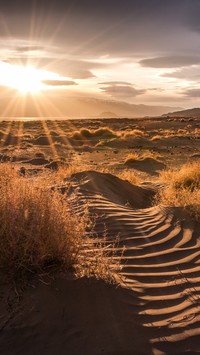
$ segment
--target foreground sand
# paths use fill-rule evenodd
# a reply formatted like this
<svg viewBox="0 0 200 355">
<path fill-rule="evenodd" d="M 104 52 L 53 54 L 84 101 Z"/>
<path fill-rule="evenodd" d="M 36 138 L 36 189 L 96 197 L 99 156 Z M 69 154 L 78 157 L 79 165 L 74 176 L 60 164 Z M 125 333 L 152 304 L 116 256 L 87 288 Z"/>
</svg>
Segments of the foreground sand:
<svg viewBox="0 0 200 355">
<path fill-rule="evenodd" d="M 2 289 L 0 316 L 0 345 L 2 354 L 92 354 L 119 354 L 123 355 L 142 354 L 192 354 L 200 352 L 200 310 L 199 306 L 200 276 L 199 260 L 200 250 L 200 225 L 191 221 L 183 209 L 172 207 L 151 206 L 151 201 L 157 186 L 151 182 L 135 186 L 110 174 L 98 172 L 91 170 L 98 161 L 114 169 L 122 169 L 124 155 L 131 149 L 126 147 L 122 149 L 118 141 L 118 154 L 106 146 L 97 153 L 98 148 L 91 153 L 77 148 L 72 151 L 67 150 L 67 154 L 78 162 L 83 161 L 90 169 L 73 175 L 73 188 L 77 190 L 79 204 L 73 208 L 80 214 L 86 203 L 92 216 L 96 218 L 96 231 L 101 239 L 106 228 L 107 243 L 112 243 L 118 234 L 119 238 L 115 257 L 120 258 L 121 250 L 125 248 L 121 262 L 121 270 L 117 276 L 119 285 L 111 285 L 99 280 L 81 278 L 77 280 L 70 275 L 57 274 L 54 280 L 31 280 L 18 302 L 18 291 L 5 284 Z M 177 163 L 176 157 L 173 161 L 171 153 L 177 153 L 179 163 L 188 159 L 186 146 L 191 148 L 191 155 L 198 157 L 200 150 L 198 139 L 189 139 L 185 137 L 174 140 L 177 143 L 173 145 L 173 137 L 157 145 L 159 152 L 163 152 L 163 165 L 169 161 L 172 165 Z M 36 168 L 29 160 L 34 157 L 32 146 L 24 150 L 26 160 L 22 160 L 21 149 L 19 144 L 19 167 L 25 162 L 30 169 Z M 136 171 L 150 181 L 157 172 L 145 168 L 145 163 Z M 148 142 L 148 149 L 152 142 L 148 137 L 148 141 L 140 141 L 140 148 L 136 139 L 132 142 L 134 150 L 145 148 Z M 9 144 L 6 149 L 14 147 L 15 156 L 17 152 L 16 145 Z M 198 128 L 198 121 L 190 132 Z M 62 146 L 62 156 L 66 151 Z M 49 146 L 45 145 L 46 155 Z"/>
</svg>

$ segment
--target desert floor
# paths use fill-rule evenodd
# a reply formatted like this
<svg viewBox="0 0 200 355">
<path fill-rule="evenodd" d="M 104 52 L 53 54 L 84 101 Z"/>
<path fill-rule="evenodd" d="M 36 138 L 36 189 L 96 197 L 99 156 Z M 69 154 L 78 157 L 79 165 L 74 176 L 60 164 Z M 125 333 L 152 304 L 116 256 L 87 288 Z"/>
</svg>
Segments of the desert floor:
<svg viewBox="0 0 200 355">
<path fill-rule="evenodd" d="M 87 204 L 90 214 L 96 218 L 95 230 L 99 238 L 106 233 L 107 242 L 111 243 L 118 236 L 116 259 L 122 249 L 124 254 L 120 258 L 121 268 L 116 277 L 118 281 L 117 285 L 93 278 L 78 278 L 71 274 L 59 273 L 46 282 L 45 278 L 30 280 L 19 297 L 18 288 L 2 281 L 0 296 L 0 354 L 50 354 L 89 355 L 110 354 L 114 355 L 151 354 L 194 354 L 200 352 L 200 224 L 191 219 L 183 208 L 171 206 L 152 205 L 152 200 L 156 192 L 163 185 L 159 181 L 159 172 L 168 168 L 179 168 L 186 163 L 200 160 L 200 119 L 161 118 L 132 119 L 20 121 L 0 121 L 0 158 L 2 162 L 11 162 L 19 172 L 32 178 L 45 170 L 55 171 L 61 166 L 70 166 L 73 173 L 73 185 L 78 188 L 76 212 L 82 213 L 83 205 Z M 125 178 L 132 173 L 138 182 L 132 184 Z M 131 160 L 131 155 L 138 157 Z"/>
</svg>

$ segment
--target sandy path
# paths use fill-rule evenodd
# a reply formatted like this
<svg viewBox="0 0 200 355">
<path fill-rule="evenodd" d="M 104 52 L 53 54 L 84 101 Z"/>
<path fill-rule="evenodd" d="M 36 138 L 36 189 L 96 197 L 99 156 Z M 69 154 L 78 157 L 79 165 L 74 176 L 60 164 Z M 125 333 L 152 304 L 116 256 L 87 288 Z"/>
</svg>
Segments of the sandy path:
<svg viewBox="0 0 200 355">
<path fill-rule="evenodd" d="M 119 249 L 125 247 L 122 263 L 121 277 L 123 286 L 133 291 L 133 297 L 139 301 L 138 312 L 142 326 L 149 329 L 149 340 L 154 349 L 154 353 L 182 353 L 188 351 L 200 351 L 200 298 L 199 294 L 200 288 L 200 237 L 199 229 L 186 221 L 186 217 L 180 208 L 165 208 L 159 207 L 147 208 L 152 192 L 146 189 L 142 191 L 129 185 L 125 182 L 118 180 L 111 175 L 92 172 L 75 175 L 79 183 L 79 198 L 89 204 L 91 213 L 98 216 L 96 230 L 101 237 L 106 225 L 108 241 L 119 234 Z M 123 203 L 126 197 L 128 206 Z"/>
</svg>

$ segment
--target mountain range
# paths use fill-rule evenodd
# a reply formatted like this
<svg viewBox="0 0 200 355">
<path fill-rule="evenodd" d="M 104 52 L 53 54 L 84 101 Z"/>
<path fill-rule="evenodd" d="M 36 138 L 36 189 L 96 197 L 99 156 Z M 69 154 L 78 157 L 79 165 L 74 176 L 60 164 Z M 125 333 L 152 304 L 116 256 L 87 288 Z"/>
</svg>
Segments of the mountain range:
<svg viewBox="0 0 200 355">
<path fill-rule="evenodd" d="M 149 116 L 159 116 L 167 113 L 173 110 L 177 110 L 180 108 L 164 106 L 137 105 L 119 101 L 98 99 L 97 98 L 81 97 L 76 97 L 60 95 L 53 96 L 41 95 L 35 96 L 27 95 L 25 96 L 13 98 L 5 97 L 0 98 L 0 117 L 49 117 L 82 118 L 106 118 L 117 117 L 122 118 L 126 117 L 131 118 Z"/>
</svg>

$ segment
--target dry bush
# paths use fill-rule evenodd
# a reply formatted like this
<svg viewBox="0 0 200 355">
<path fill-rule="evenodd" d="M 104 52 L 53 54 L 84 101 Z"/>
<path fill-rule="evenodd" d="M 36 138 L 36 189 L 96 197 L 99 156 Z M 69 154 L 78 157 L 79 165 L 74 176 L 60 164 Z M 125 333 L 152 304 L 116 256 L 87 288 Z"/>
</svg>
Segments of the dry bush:
<svg viewBox="0 0 200 355">
<path fill-rule="evenodd" d="M 129 131 L 124 133 L 123 137 L 124 139 L 131 138 L 146 137 L 149 135 L 143 131 L 142 131 L 138 129 L 133 129 L 135 130 Z"/>
<path fill-rule="evenodd" d="M 195 128 L 194 132 L 195 136 L 196 134 L 199 138 L 200 134 L 200 128 Z"/>
<path fill-rule="evenodd" d="M 183 188 L 187 189 L 191 191 L 200 189 L 200 163 L 198 162 L 194 162 L 192 163 L 186 164 L 182 166 L 179 170 L 175 170 L 175 169 L 163 171 L 160 174 L 160 179 L 163 181 L 171 182 L 170 183 L 174 189 L 176 189 Z"/>
<path fill-rule="evenodd" d="M 77 140 L 84 140 L 97 139 L 101 139 L 101 138 L 105 139 L 109 139 L 114 138 L 118 136 L 115 132 L 107 127 L 103 127 L 96 130 L 92 130 L 84 129 L 83 128 L 79 131 L 74 132 L 72 136 L 70 138 Z"/>
<path fill-rule="evenodd" d="M 84 276 L 89 277 L 93 276 L 99 279 L 103 279 L 104 281 L 117 283 L 119 278 L 118 271 L 121 270 L 121 259 L 124 253 L 125 248 L 119 248 L 119 241 L 118 237 L 117 237 L 111 241 L 107 239 L 106 229 L 102 237 L 93 239 L 86 243 L 85 249 L 81 254 L 79 263 L 76 269 L 78 276 Z"/>
<path fill-rule="evenodd" d="M 167 183 L 167 187 L 159 192 L 155 202 L 165 205 L 181 206 L 186 208 L 195 219 L 200 220 L 200 162 L 193 162 L 195 163 L 186 164 L 182 166 L 179 170 L 168 170 L 160 172 L 160 180 Z"/>
<path fill-rule="evenodd" d="M 93 136 L 96 137 L 110 138 L 114 138 L 118 136 L 117 133 L 116 133 L 111 129 L 107 127 L 103 127 L 98 129 L 94 131 L 93 132 Z"/>
<path fill-rule="evenodd" d="M 131 184 L 136 185 L 137 185 L 141 183 L 141 180 L 140 176 L 131 170 L 131 171 L 127 169 L 124 170 L 117 174 L 117 175 L 120 179 L 129 181 Z"/>
<path fill-rule="evenodd" d="M 134 152 L 129 154 L 128 155 L 125 160 L 125 164 L 126 164 L 136 161 L 140 160 L 140 158 L 139 154 L 138 154 Z"/>
<path fill-rule="evenodd" d="M 134 153 L 136 152 L 132 153 L 128 154 L 128 155 L 125 160 L 125 164 L 130 164 L 136 161 L 141 161 L 145 159 L 152 158 L 150 159 L 159 160 L 157 159 L 161 156 L 157 153 L 149 151 L 144 151 L 146 152 L 142 152 L 142 154 Z"/>
<path fill-rule="evenodd" d="M 76 165 L 72 163 L 73 164 L 67 165 L 64 164 L 60 166 L 56 172 L 49 172 L 49 174 L 48 175 L 45 171 L 43 178 L 47 180 L 48 178 L 49 182 L 49 185 L 54 185 L 63 184 L 63 182 L 70 181 L 72 175 L 76 173 L 81 172 L 85 170 L 87 170 L 87 166 L 86 166 L 82 164 L 76 164 Z"/>
<path fill-rule="evenodd" d="M 154 141 L 161 140 L 163 137 L 160 135 L 156 135 L 154 136 L 149 140 Z"/>
<path fill-rule="evenodd" d="M 86 140 L 90 138 L 91 138 L 92 134 L 90 130 L 86 129 L 82 129 L 79 131 L 75 131 L 71 137 L 70 138 L 77 140 Z"/>
<path fill-rule="evenodd" d="M 52 263 L 64 265 L 70 268 L 73 267 L 78 260 L 78 255 L 84 239 L 87 220 L 84 215 L 82 218 L 72 214 L 66 197 L 62 196 L 59 192 L 50 190 L 45 182 L 21 177 L 17 173 L 11 166 L 3 164 L 0 167 L 0 187 L 1 191 L 0 210 L 0 266 L 3 270 L 14 272 L 27 269 L 32 270 L 36 270 Z"/>
<path fill-rule="evenodd" d="M 77 270 L 79 275 L 94 275 L 99 278 L 103 278 L 112 281 L 113 277 L 112 269 L 115 268 L 113 264 L 112 253 L 108 253 L 108 249 L 100 242 L 99 247 L 95 249 L 95 242 L 92 237 L 93 223 L 89 217 L 86 206 L 81 215 L 75 214 L 72 205 L 76 207 L 77 197 L 75 192 L 68 197 L 67 192 L 69 191 L 66 182 L 63 186 L 63 178 L 66 174 L 67 169 L 62 168 L 57 172 L 45 172 L 38 176 L 32 177 L 24 177 L 20 176 L 14 166 L 8 163 L 0 165 L 0 189 L 1 193 L 0 206 L 0 270 L 12 277 L 21 277 L 27 273 L 36 273 L 44 268 L 58 266 L 64 268 Z M 61 193 L 60 187 L 64 187 L 66 193 Z M 68 169 L 68 175 L 75 171 Z"/>
<path fill-rule="evenodd" d="M 189 133 L 184 129 L 178 129 L 177 134 L 181 136 L 185 136 Z"/>
</svg>

